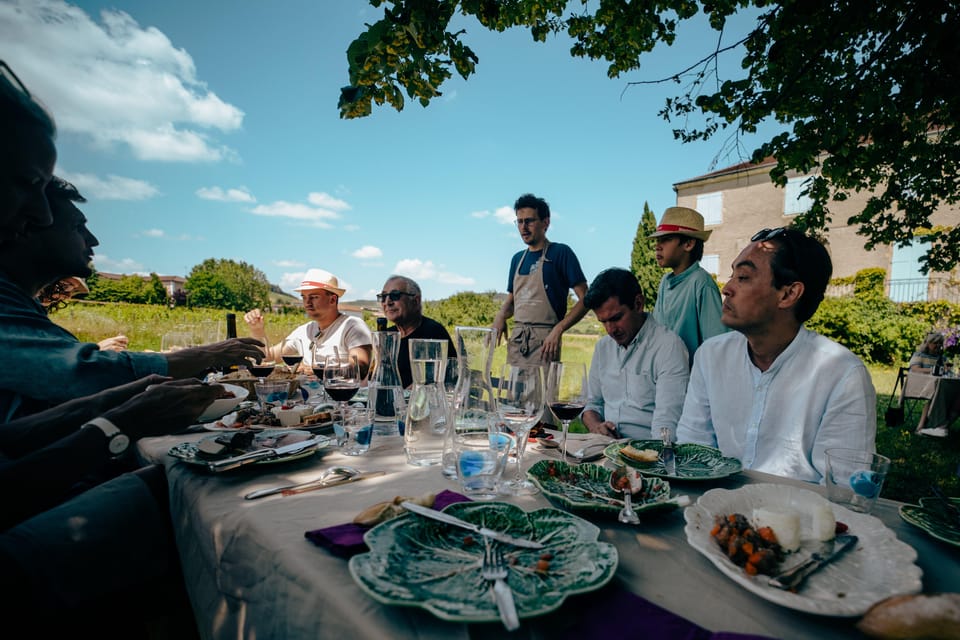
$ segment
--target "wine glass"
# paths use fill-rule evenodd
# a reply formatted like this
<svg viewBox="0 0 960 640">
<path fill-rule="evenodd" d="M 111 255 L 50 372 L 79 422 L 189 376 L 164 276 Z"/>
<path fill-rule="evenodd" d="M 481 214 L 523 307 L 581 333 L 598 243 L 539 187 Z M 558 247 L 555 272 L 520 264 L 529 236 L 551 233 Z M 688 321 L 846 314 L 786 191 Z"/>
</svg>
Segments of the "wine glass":
<svg viewBox="0 0 960 640">
<path fill-rule="evenodd" d="M 294 338 L 284 338 L 281 344 L 281 358 L 291 374 L 296 375 L 299 366 L 303 360 L 304 356 L 301 344 L 299 340 Z"/>
<path fill-rule="evenodd" d="M 322 402 L 328 402 L 330 399 L 325 392 L 323 388 L 324 372 L 325 361 L 327 356 L 324 354 L 322 345 L 318 342 L 314 342 L 311 347 L 311 369 L 314 375 L 320 384 L 319 398 L 317 400 L 318 404 Z"/>
<path fill-rule="evenodd" d="M 587 389 L 587 379 L 586 368 L 583 363 L 565 362 L 551 362 L 547 373 L 546 388 L 546 401 L 554 416 L 561 421 L 563 430 L 561 446 L 564 460 L 567 456 L 567 436 L 570 422 L 581 414 L 585 405 L 585 397 Z"/>
<path fill-rule="evenodd" d="M 501 483 L 500 489 L 502 493 L 509 495 L 532 495 L 538 493 L 539 489 L 522 475 L 522 459 L 530 431 L 542 415 L 544 406 L 544 383 L 542 366 L 525 364 L 521 365 L 505 364 L 502 368 L 496 392 L 496 401 L 499 417 L 513 433 L 516 439 L 516 454 L 517 470 L 515 478 Z"/>
<path fill-rule="evenodd" d="M 360 383 L 359 367 L 355 356 L 334 355 L 327 357 L 324 361 L 324 368 L 322 374 L 323 385 L 326 393 L 331 399 L 337 402 L 343 428 L 347 429 L 350 422 L 347 415 L 348 401 L 352 399 L 359 389 Z"/>
<path fill-rule="evenodd" d="M 251 362 L 246 366 L 253 376 L 257 377 L 260 384 L 264 383 L 266 378 L 274 371 L 276 364 L 274 356 L 268 339 L 264 337 L 264 345 L 261 349 L 263 356 L 259 362 L 252 358 L 247 359 Z"/>
</svg>

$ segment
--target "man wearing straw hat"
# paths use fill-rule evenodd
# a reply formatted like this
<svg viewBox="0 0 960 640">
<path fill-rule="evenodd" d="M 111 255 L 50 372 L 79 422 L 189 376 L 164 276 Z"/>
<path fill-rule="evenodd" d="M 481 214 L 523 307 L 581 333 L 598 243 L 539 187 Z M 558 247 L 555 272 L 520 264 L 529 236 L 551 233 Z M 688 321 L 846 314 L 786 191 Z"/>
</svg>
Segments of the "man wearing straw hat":
<svg viewBox="0 0 960 640">
<path fill-rule="evenodd" d="M 704 220 L 701 214 L 692 209 L 684 207 L 671 207 L 666 209 L 655 232 L 648 237 L 656 239 L 656 260 L 660 267 L 669 268 L 673 272 L 664 276 L 659 286 L 653 317 L 658 323 L 671 329 L 680 336 L 687 348 L 691 365 L 696 349 L 708 338 L 722 333 L 727 330 L 721 321 L 721 299 L 718 288 L 711 275 L 700 266 L 704 245 L 712 231 L 704 231 Z"/>
<path fill-rule="evenodd" d="M 305 313 L 311 320 L 295 329 L 286 338 L 299 342 L 304 358 L 303 365 L 309 367 L 313 366 L 314 344 L 319 347 L 318 354 L 324 357 L 340 354 L 355 357 L 361 370 L 361 376 L 365 376 L 370 365 L 372 350 L 372 333 L 360 318 L 346 315 L 339 311 L 339 299 L 346 290 L 339 286 L 338 278 L 328 271 L 314 268 L 304 274 L 301 284 L 293 290 L 301 293 Z M 264 318 L 259 308 L 246 313 L 244 317 L 252 336 L 268 344 Z M 282 342 L 270 347 L 274 360 L 280 360 Z"/>
</svg>

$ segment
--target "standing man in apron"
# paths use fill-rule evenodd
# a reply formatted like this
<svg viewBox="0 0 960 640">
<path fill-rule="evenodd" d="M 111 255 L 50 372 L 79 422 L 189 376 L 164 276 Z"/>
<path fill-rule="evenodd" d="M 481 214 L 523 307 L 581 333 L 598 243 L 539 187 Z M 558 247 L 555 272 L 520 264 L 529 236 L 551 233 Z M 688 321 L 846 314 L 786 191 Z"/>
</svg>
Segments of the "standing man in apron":
<svg viewBox="0 0 960 640">
<path fill-rule="evenodd" d="M 516 319 L 508 343 L 508 362 L 512 364 L 546 364 L 560 359 L 562 333 L 582 319 L 587 312 L 582 301 L 589 286 L 576 256 L 568 245 L 549 242 L 545 236 L 550 223 L 550 211 L 547 202 L 531 194 L 524 194 L 514 204 L 519 233 L 527 248 L 514 255 L 511 262 L 508 284 L 508 294 L 492 325 L 498 345 L 507 327 L 507 319 L 512 316 Z M 578 299 L 575 305 L 567 312 L 567 297 L 569 289 L 573 289 Z"/>
</svg>

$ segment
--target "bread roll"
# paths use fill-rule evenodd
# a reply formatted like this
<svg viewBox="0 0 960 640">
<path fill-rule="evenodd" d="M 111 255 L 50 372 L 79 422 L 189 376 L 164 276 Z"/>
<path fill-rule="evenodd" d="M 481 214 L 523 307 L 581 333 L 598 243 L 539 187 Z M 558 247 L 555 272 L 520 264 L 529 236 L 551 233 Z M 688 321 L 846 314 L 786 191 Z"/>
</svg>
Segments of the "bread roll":
<svg viewBox="0 0 960 640">
<path fill-rule="evenodd" d="M 620 453 L 634 461 L 648 463 L 657 462 L 659 455 L 656 450 L 648 449 L 637 449 L 631 445 L 627 445 L 620 450 Z"/>
<path fill-rule="evenodd" d="M 885 640 L 916 638 L 925 638 L 931 640 L 944 640 L 960 638 L 960 594 L 954 593 L 895 596 L 886 599 L 873 606 L 857 624 L 857 628 L 868 636 Z"/>
</svg>

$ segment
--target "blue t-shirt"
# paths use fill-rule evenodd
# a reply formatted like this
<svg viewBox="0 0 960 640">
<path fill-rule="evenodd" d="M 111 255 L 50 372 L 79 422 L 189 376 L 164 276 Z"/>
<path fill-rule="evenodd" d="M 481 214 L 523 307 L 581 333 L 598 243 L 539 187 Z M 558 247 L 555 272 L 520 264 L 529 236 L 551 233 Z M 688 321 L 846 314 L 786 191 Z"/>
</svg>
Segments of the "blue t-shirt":
<svg viewBox="0 0 960 640">
<path fill-rule="evenodd" d="M 547 295 L 553 309 L 558 319 L 562 319 L 566 315 L 568 291 L 575 285 L 583 283 L 587 281 L 576 255 L 569 246 L 559 243 L 549 243 L 547 250 L 547 255 L 544 265 L 543 280 Z M 528 275 L 532 266 L 540 260 L 543 251 L 520 251 L 513 256 L 510 267 L 507 289 L 508 293 L 514 293 L 513 280 L 517 270 L 518 264 L 523 257 L 523 263 L 520 267 L 520 275 Z"/>
</svg>

